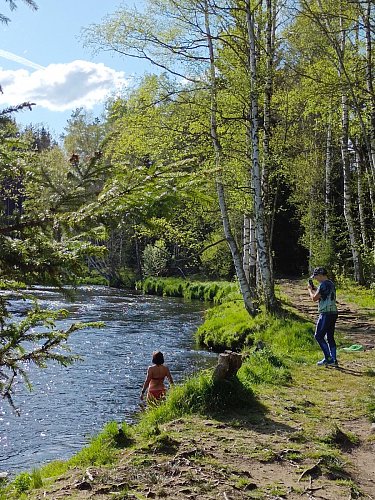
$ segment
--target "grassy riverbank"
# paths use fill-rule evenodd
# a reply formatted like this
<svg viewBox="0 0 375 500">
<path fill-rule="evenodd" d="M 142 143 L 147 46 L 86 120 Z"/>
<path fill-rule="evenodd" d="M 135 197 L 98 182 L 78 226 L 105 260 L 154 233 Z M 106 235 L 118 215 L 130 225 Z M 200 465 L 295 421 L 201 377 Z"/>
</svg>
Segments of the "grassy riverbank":
<svg viewBox="0 0 375 500">
<path fill-rule="evenodd" d="M 213 382 L 210 371 L 204 371 L 171 390 L 165 403 L 140 414 L 138 423 L 132 426 L 110 423 L 92 443 L 67 462 L 54 462 L 36 472 L 22 474 L 0 494 L 1 500 L 16 498 L 92 498 L 133 499 L 160 498 L 181 499 L 186 498 L 209 499 L 225 498 L 238 499 L 297 498 L 320 490 L 328 500 L 359 498 L 370 490 L 370 476 L 365 475 L 374 465 L 374 436 L 371 432 L 371 422 L 375 422 L 375 350 L 351 354 L 340 352 L 340 370 L 317 368 L 315 362 L 321 356 L 313 338 L 313 323 L 300 317 L 290 309 L 280 318 L 261 315 L 254 319 L 249 318 L 238 300 L 223 302 L 209 311 L 205 322 L 197 332 L 197 340 L 216 349 L 230 348 L 243 349 L 244 363 L 235 379 L 218 384 Z M 203 294 L 208 290 L 199 286 Z M 209 299 L 214 302 L 215 294 Z"/>
</svg>

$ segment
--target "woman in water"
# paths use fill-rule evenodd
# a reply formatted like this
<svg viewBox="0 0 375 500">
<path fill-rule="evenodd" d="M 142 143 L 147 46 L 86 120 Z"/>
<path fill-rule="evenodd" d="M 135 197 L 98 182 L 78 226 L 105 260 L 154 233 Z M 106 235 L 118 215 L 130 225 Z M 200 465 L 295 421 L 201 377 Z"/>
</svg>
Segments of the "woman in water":
<svg viewBox="0 0 375 500">
<path fill-rule="evenodd" d="M 148 388 L 147 401 L 155 401 L 159 400 L 165 396 L 166 390 L 164 384 L 164 380 L 166 376 L 171 386 L 173 384 L 173 380 L 169 368 L 166 366 L 164 366 L 164 357 L 162 352 L 157 351 L 153 353 L 152 361 L 153 365 L 148 367 L 147 374 L 142 390 L 140 398 L 143 400 L 145 392 L 146 392 Z"/>
</svg>

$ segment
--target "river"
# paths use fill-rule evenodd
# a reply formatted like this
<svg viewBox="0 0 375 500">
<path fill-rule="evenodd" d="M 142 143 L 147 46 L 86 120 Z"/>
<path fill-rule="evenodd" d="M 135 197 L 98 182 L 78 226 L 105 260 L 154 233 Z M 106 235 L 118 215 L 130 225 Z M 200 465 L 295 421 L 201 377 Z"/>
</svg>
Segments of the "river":
<svg viewBox="0 0 375 500">
<path fill-rule="evenodd" d="M 73 352 L 84 358 L 66 369 L 52 362 L 46 370 L 29 367 L 29 374 L 34 389 L 30 394 L 20 383 L 13 399 L 22 412 L 18 418 L 5 401 L 0 401 L 0 471 L 8 471 L 13 474 L 22 470 L 30 470 L 52 460 L 68 458 L 88 442 L 89 437 L 97 434 L 108 421 L 133 421 L 138 408 L 140 391 L 153 350 L 161 350 L 165 356 L 165 361 L 177 382 L 192 372 L 212 364 L 216 355 L 196 349 L 194 345 L 193 332 L 202 321 L 203 305 L 198 302 L 188 302 L 181 299 L 144 296 L 106 287 L 87 286 L 78 288 L 74 302 L 70 301 L 60 292 L 53 288 L 36 287 L 31 291 L 44 309 L 68 309 L 70 317 L 56 323 L 57 328 L 67 327 L 73 322 L 103 321 L 106 327 L 77 331 L 71 337 L 69 343 Z M 15 318 L 21 318 L 29 304 L 21 300 L 11 300 L 11 310 Z"/>
</svg>

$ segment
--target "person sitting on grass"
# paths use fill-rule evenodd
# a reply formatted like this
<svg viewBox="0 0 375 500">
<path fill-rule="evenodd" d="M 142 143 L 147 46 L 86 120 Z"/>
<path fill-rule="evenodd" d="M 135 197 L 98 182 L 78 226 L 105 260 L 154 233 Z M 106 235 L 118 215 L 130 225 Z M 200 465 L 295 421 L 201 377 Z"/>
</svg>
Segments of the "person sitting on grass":
<svg viewBox="0 0 375 500">
<path fill-rule="evenodd" d="M 147 402 L 155 402 L 165 397 L 166 391 L 164 383 L 165 378 L 167 378 L 170 385 L 174 384 L 170 371 L 168 367 L 164 365 L 164 358 L 163 353 L 159 351 L 155 351 L 153 354 L 152 361 L 153 365 L 148 367 L 147 374 L 142 390 L 140 397 L 142 401 L 146 392 L 148 389 L 147 398 Z"/>
<path fill-rule="evenodd" d="M 311 279 L 315 279 L 320 283 L 317 289 L 309 282 L 308 290 L 311 299 L 316 302 L 319 302 L 318 306 L 319 316 L 316 325 L 315 338 L 324 354 L 324 358 L 316 364 L 319 366 L 338 366 L 336 354 L 336 345 L 334 337 L 335 326 L 338 315 L 336 303 L 336 291 L 334 283 L 328 279 L 326 271 L 322 266 L 314 269 Z"/>
</svg>

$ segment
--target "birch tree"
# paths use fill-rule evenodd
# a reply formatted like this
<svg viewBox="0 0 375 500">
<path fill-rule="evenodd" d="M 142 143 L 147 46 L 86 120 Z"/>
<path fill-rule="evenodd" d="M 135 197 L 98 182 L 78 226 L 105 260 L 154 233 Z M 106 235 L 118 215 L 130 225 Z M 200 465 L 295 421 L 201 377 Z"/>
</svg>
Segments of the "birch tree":
<svg viewBox="0 0 375 500">
<path fill-rule="evenodd" d="M 221 179 L 221 173 L 225 168 L 225 157 L 218 132 L 217 115 L 217 94 L 216 49 L 218 34 L 212 35 L 213 23 L 217 6 L 212 4 L 207 0 L 191 2 L 182 1 L 154 0 L 148 4 L 150 9 L 143 15 L 135 10 L 131 12 L 124 10 L 115 14 L 110 21 L 102 25 L 89 27 L 86 31 L 86 42 L 105 50 L 109 49 L 124 55 L 146 59 L 170 73 L 207 90 L 210 96 L 209 121 L 210 125 L 209 129 L 214 151 L 213 163 L 217 172 L 215 181 L 224 234 L 229 246 L 246 309 L 251 314 L 255 314 L 255 290 L 250 289 L 243 267 L 241 252 L 232 232 L 224 185 Z"/>
</svg>

